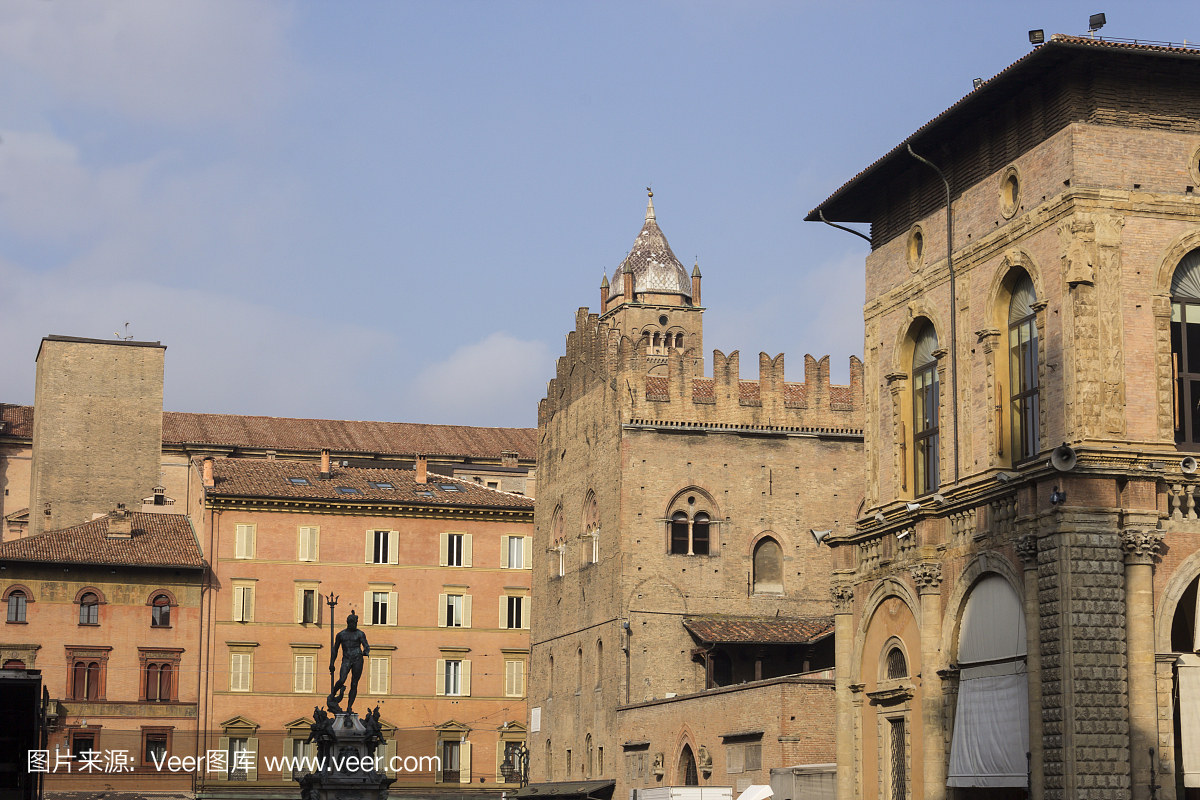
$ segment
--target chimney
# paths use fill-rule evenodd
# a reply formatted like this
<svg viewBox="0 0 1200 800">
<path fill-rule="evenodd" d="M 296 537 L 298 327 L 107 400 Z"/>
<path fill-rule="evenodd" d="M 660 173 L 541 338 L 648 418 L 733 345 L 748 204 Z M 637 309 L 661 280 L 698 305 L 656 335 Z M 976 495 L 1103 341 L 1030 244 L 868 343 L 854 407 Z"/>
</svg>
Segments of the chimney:
<svg viewBox="0 0 1200 800">
<path fill-rule="evenodd" d="M 517 467 L 518 465 L 519 454 L 514 451 L 502 451 L 501 458 L 501 463 L 503 467 Z"/>
<path fill-rule="evenodd" d="M 698 307 L 702 305 L 701 298 L 701 274 L 698 268 L 698 262 L 697 260 L 692 273 L 692 305 Z"/>
<path fill-rule="evenodd" d="M 623 287 L 624 301 L 627 303 L 632 303 L 634 298 L 634 277 L 630 268 L 627 267 L 622 270 L 623 282 Z"/>
<path fill-rule="evenodd" d="M 204 457 L 202 464 L 203 486 L 209 488 L 215 487 L 214 470 L 214 461 L 212 457 Z"/>
<path fill-rule="evenodd" d="M 330 462 L 330 451 L 327 449 L 321 449 L 321 457 L 320 480 L 327 480 L 331 477 Z"/>
<path fill-rule="evenodd" d="M 416 471 L 416 476 L 415 480 L 417 484 L 427 484 L 427 458 L 423 455 L 417 455 L 415 467 Z"/>
<path fill-rule="evenodd" d="M 114 511 L 108 513 L 107 539 L 129 539 L 132 535 L 132 514 L 128 511 L 123 503 L 119 503 Z"/>
</svg>

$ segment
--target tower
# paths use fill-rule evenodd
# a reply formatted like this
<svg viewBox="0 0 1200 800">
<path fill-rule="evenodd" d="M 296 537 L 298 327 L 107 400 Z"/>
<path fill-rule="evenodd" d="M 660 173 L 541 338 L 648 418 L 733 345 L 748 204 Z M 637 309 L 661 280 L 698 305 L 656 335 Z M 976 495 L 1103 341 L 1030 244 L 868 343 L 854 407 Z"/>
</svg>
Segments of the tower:
<svg viewBox="0 0 1200 800">
<path fill-rule="evenodd" d="M 704 377 L 699 268 L 688 271 L 674 255 L 658 224 L 651 199 L 634 247 L 602 290 L 600 314 L 580 308 L 545 399 L 539 404 L 539 498 L 535 514 L 533 597 L 529 685 L 531 773 L 533 782 L 602 781 L 622 798 L 632 789 L 685 784 L 726 785 L 768 781 L 770 768 L 833 760 L 832 667 L 830 555 L 812 533 L 851 524 L 861 496 L 861 364 L 851 358 L 851 386 L 830 386 L 828 360 L 806 357 L 804 383 L 786 382 L 782 357 L 760 354 L 758 380 L 741 380 L 738 353 L 713 352 L 713 377 Z"/>
</svg>

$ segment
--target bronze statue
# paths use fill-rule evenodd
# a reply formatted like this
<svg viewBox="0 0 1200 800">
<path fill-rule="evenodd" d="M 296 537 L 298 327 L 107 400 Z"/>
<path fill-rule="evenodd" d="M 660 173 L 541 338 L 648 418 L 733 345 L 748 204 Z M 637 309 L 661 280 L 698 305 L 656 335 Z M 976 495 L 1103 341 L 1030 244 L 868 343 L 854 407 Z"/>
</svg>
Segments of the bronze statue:
<svg viewBox="0 0 1200 800">
<path fill-rule="evenodd" d="M 334 685 L 327 701 L 328 709 L 336 715 L 341 713 L 340 702 L 345 693 L 347 675 L 351 676 L 348 701 L 345 713 L 351 713 L 363 667 L 364 660 L 371 650 L 364 632 L 357 628 L 358 618 L 356 614 L 352 613 L 347 618 L 347 627 L 337 634 L 331 653 L 329 668 L 332 677 L 336 657 L 340 649 L 342 656 L 339 680 Z"/>
</svg>

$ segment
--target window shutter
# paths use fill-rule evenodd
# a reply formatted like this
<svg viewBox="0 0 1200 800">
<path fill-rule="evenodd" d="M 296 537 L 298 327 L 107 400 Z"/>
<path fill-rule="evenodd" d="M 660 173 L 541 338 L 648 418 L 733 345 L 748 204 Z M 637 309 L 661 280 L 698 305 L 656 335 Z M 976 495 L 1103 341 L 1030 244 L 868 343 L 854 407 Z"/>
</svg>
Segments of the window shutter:
<svg viewBox="0 0 1200 800">
<path fill-rule="evenodd" d="M 532 569 L 532 537 L 526 535 L 523 539 L 522 553 L 523 555 L 523 569 Z"/>
<path fill-rule="evenodd" d="M 397 619 L 398 593 L 394 592 L 388 592 L 387 624 L 390 626 L 397 626 Z"/>
<path fill-rule="evenodd" d="M 437 617 L 438 627 L 446 627 L 446 621 L 447 595 L 443 593 L 438 595 L 438 602 Z"/>
<path fill-rule="evenodd" d="M 521 617 L 522 623 L 521 627 L 524 629 L 530 629 L 531 611 L 531 598 L 527 596 L 521 599 Z"/>
<path fill-rule="evenodd" d="M 244 606 L 244 587 L 235 587 L 233 589 L 233 598 L 232 621 L 245 621 L 243 612 Z"/>
<path fill-rule="evenodd" d="M 365 547 L 365 563 L 369 564 L 374 563 L 374 530 L 367 530 L 365 537 L 366 542 Z"/>
<path fill-rule="evenodd" d="M 247 739 L 246 749 L 249 755 L 249 766 L 247 772 L 247 781 L 257 781 L 258 775 L 257 765 L 258 759 L 258 740 L 255 736 Z"/>
<path fill-rule="evenodd" d="M 219 771 L 217 775 L 218 780 L 228 781 L 228 772 L 231 765 L 228 763 L 229 749 L 229 737 L 219 737 L 219 751 L 225 754 L 226 762 L 225 768 Z"/>
<path fill-rule="evenodd" d="M 397 530 L 391 530 L 388 535 L 388 540 L 389 544 L 388 549 L 388 563 L 394 565 L 398 564 L 398 555 L 399 533 Z"/>
<path fill-rule="evenodd" d="M 320 561 L 319 549 L 320 539 L 320 526 L 310 526 L 310 557 L 312 561 Z"/>
<path fill-rule="evenodd" d="M 309 546 L 308 528 L 301 525 L 298 529 L 298 561 L 310 561 Z"/>
<path fill-rule="evenodd" d="M 397 754 L 397 744 L 395 739 L 389 739 L 385 741 L 385 769 L 388 776 L 394 778 L 396 777 L 396 771 L 392 768 L 393 762 Z"/>
<path fill-rule="evenodd" d="M 467 628 L 471 628 L 472 612 L 472 597 L 469 595 L 464 595 L 462 599 L 462 627 Z"/>
<path fill-rule="evenodd" d="M 505 535 L 501 537 L 501 568 L 510 568 L 509 557 L 509 536 Z"/>
<path fill-rule="evenodd" d="M 462 565 L 465 567 L 472 567 L 472 560 L 473 556 L 472 549 L 472 534 L 467 533 L 462 535 L 463 545 L 463 558 Z"/>
<path fill-rule="evenodd" d="M 464 741 L 460 745 L 460 783 L 467 784 L 471 783 L 471 742 Z"/>
<path fill-rule="evenodd" d="M 301 526 L 299 529 L 299 561 L 318 561 L 317 551 L 319 527 L 311 526 Z"/>
<path fill-rule="evenodd" d="M 295 623 L 303 623 L 303 610 L 304 590 L 298 586 L 294 590 L 295 594 L 294 601 L 294 618 Z"/>
<path fill-rule="evenodd" d="M 443 745 L 441 740 L 438 740 L 435 744 L 435 754 L 433 762 L 435 766 L 435 782 L 440 784 L 443 780 L 443 774 L 441 762 Z"/>
<path fill-rule="evenodd" d="M 313 689 L 313 682 L 314 656 L 295 656 L 295 668 L 294 691 L 298 693 L 311 693 Z"/>
<path fill-rule="evenodd" d="M 514 679 L 514 667 L 517 662 L 507 661 L 505 664 L 505 695 L 510 697 L 516 694 Z"/>
<path fill-rule="evenodd" d="M 244 595 L 246 599 L 246 609 L 245 614 L 247 622 L 253 622 L 255 618 L 255 598 L 254 587 L 246 587 L 244 590 Z"/>
<path fill-rule="evenodd" d="M 499 628 L 503 629 L 507 629 L 507 614 L 508 596 L 502 595 L 499 599 Z"/>
<path fill-rule="evenodd" d="M 250 686 L 250 654 L 244 653 L 232 653 L 231 661 L 230 691 L 248 691 Z"/>
<path fill-rule="evenodd" d="M 373 592 L 369 590 L 364 592 L 364 599 L 363 608 L 359 615 L 359 624 L 363 626 L 368 626 L 372 624 L 373 612 Z"/>
<path fill-rule="evenodd" d="M 471 696 L 471 662 L 465 659 L 461 661 L 461 696 Z"/>
<path fill-rule="evenodd" d="M 380 693 L 379 688 L 379 659 L 373 658 L 369 658 L 369 693 L 374 694 Z"/>
<path fill-rule="evenodd" d="M 441 532 L 439 538 L 439 566 L 448 566 L 448 546 L 449 534 L 445 532 Z"/>
<path fill-rule="evenodd" d="M 435 671 L 435 694 L 439 696 L 445 695 L 445 683 L 446 659 L 437 659 Z"/>
<path fill-rule="evenodd" d="M 235 558 L 242 559 L 246 558 L 248 533 L 248 525 L 236 525 L 235 530 Z"/>
</svg>

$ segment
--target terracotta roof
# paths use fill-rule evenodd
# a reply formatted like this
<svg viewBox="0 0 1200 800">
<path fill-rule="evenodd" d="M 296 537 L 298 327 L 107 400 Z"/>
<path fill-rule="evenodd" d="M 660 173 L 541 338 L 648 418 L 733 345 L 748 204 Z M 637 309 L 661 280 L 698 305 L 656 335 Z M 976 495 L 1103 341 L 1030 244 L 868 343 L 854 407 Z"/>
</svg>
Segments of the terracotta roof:
<svg viewBox="0 0 1200 800">
<path fill-rule="evenodd" d="M 780 617 L 739 617 L 719 615 L 707 615 L 684 618 L 684 626 L 702 642 L 715 643 L 764 643 L 797 644 L 808 643 L 833 632 L 833 617 L 790 618 Z"/>
<path fill-rule="evenodd" d="M 805 384 L 791 383 L 784 383 L 784 397 L 785 403 L 805 404 L 807 396 L 807 387 Z"/>
<path fill-rule="evenodd" d="M 288 498 L 352 502 L 361 501 L 422 504 L 444 506 L 532 509 L 533 500 L 525 496 L 489 489 L 474 483 L 430 473 L 426 484 L 417 484 L 415 470 L 334 467 L 328 480 L 320 480 L 318 463 L 277 460 L 214 458 L 214 487 L 209 493 L 214 496 L 266 498 Z M 370 484 L 388 483 L 394 488 L 379 488 Z M 459 491 L 442 489 L 441 484 L 458 487 Z M 308 481 L 301 484 L 292 483 L 293 478 Z"/>
<path fill-rule="evenodd" d="M 496 428 L 388 422 L 330 420 L 175 412 L 165 411 L 163 415 L 163 443 L 288 450 L 317 451 L 326 448 L 339 453 L 368 453 L 499 458 L 504 451 L 517 452 L 522 459 L 536 459 L 536 428 Z M 1 435 L 32 437 L 33 410 L 31 406 L 0 405 L 0 421 L 11 423 Z"/>
<path fill-rule="evenodd" d="M 760 402 L 760 383 L 756 381 L 739 381 L 739 399 L 743 401 Z"/>
<path fill-rule="evenodd" d="M 202 553 L 190 523 L 185 515 L 132 512 L 132 537 L 127 539 L 107 538 L 109 518 L 104 517 L 61 530 L 53 531 L 0 544 L 0 560 L 131 566 L 156 566 L 194 568 L 203 568 Z"/>
<path fill-rule="evenodd" d="M 852 389 L 848 386 L 840 386 L 834 385 L 830 387 L 831 397 L 831 402 L 843 404 L 852 405 L 854 399 Z"/>
<path fill-rule="evenodd" d="M 31 437 L 33 424 L 33 406 L 26 406 L 0 404 L 0 422 L 5 423 L 2 430 L 0 436 Z"/>
<path fill-rule="evenodd" d="M 693 399 L 698 400 L 715 400 L 714 381 L 712 378 L 695 378 L 692 383 L 693 391 Z"/>
<path fill-rule="evenodd" d="M 1090 49 L 1098 51 L 1131 52 L 1191 59 L 1200 59 L 1200 52 L 1192 48 L 1109 41 L 1103 39 L 1053 34 L 1046 43 L 1034 49 L 961 98 L 943 112 L 920 127 L 912 134 L 841 186 L 805 217 L 805 221 L 820 221 L 821 210 L 831 210 L 831 221 L 870 222 L 870 219 L 853 219 L 854 214 L 840 213 L 832 209 L 872 173 L 896 158 L 910 159 L 906 152 L 901 156 L 906 146 L 938 128 L 951 117 L 969 113 L 964 107 L 973 104 L 977 101 L 990 103 L 995 107 L 994 92 L 998 84 L 1002 85 L 1027 68 L 1041 67 L 1043 72 L 1056 69 L 1061 57 L 1070 58 L 1069 50 Z"/>
<path fill-rule="evenodd" d="M 670 399 L 669 395 L 668 378 L 659 376 L 648 376 L 645 377 L 645 396 L 647 400 L 659 400 L 666 401 Z"/>
</svg>

